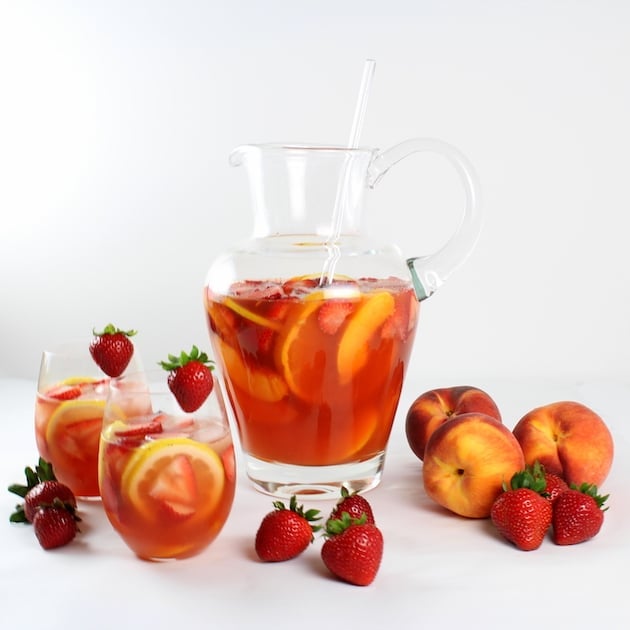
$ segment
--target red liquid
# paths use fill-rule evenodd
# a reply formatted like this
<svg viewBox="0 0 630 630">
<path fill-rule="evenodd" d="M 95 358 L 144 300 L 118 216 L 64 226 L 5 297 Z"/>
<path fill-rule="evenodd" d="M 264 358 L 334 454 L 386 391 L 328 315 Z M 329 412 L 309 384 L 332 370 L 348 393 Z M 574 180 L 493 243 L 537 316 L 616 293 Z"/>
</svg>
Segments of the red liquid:
<svg viewBox="0 0 630 630">
<path fill-rule="evenodd" d="M 120 422 L 105 429 L 101 441 L 100 466 L 99 476 L 103 506 L 110 522 L 129 547 L 140 557 L 150 559 L 185 558 L 201 552 L 216 538 L 229 516 L 234 496 L 236 482 L 234 452 L 229 431 L 223 426 L 186 420 L 186 426 L 179 429 L 144 435 L 117 434 L 117 425 L 126 431 L 135 424 L 142 425 L 151 420 L 145 416 L 141 418 L 126 418 L 124 425 Z"/>
<path fill-rule="evenodd" d="M 47 392 L 37 394 L 35 413 L 35 430 L 37 447 L 41 456 L 52 464 L 57 479 L 71 488 L 75 495 L 83 497 L 99 497 L 98 476 L 98 450 L 105 400 L 108 388 L 107 384 L 84 382 L 79 379 L 71 379 L 84 392 L 73 400 L 61 400 L 47 396 Z M 46 391 L 58 390 L 59 386 L 55 386 Z"/>
<path fill-rule="evenodd" d="M 335 465 L 368 459 L 383 451 L 389 437 L 416 329 L 418 304 L 410 284 L 397 279 L 367 279 L 335 281 L 330 289 L 323 291 L 317 287 L 317 279 L 303 277 L 287 281 L 255 281 L 236 283 L 227 295 L 217 295 L 206 290 L 205 302 L 215 354 L 220 361 L 244 450 L 258 459 L 306 466 Z"/>
</svg>

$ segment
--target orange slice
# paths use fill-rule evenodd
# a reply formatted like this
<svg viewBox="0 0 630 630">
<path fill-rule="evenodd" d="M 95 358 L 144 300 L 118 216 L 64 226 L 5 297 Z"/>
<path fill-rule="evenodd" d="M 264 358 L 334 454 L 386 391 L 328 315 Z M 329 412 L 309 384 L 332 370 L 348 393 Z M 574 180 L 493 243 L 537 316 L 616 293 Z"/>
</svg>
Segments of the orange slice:
<svg viewBox="0 0 630 630">
<path fill-rule="evenodd" d="M 279 341 L 278 346 L 280 350 L 276 360 L 282 368 L 284 377 L 290 390 L 304 400 L 310 400 L 313 396 L 313 382 L 319 379 L 313 378 L 313 370 L 317 370 L 307 358 L 313 355 L 319 346 L 318 339 L 322 334 L 317 324 L 317 311 L 321 305 L 322 292 L 318 292 L 310 295 L 305 301 L 304 308 L 298 312 L 285 324 L 286 332 L 283 340 Z"/>
<path fill-rule="evenodd" d="M 286 383 L 277 373 L 269 369 L 246 365 L 238 352 L 233 348 L 220 340 L 220 352 L 225 365 L 225 371 L 234 384 L 254 397 L 267 402 L 276 402 L 285 397 L 288 391 Z"/>
<path fill-rule="evenodd" d="M 353 376 L 367 363 L 369 356 L 368 343 L 372 337 L 394 311 L 395 307 L 395 300 L 391 293 L 385 292 L 378 292 L 368 297 L 357 310 L 348 323 L 340 342 L 337 354 L 337 366 L 340 382 L 344 384 L 349 382 Z"/>
<path fill-rule="evenodd" d="M 193 515 L 201 519 L 212 513 L 221 499 L 225 484 L 225 474 L 221 460 L 214 450 L 207 445 L 184 437 L 165 439 L 158 439 L 144 444 L 136 450 L 125 467 L 121 482 L 121 490 L 138 511 L 151 520 L 162 518 L 166 512 L 177 518 L 187 518 Z"/>
<path fill-rule="evenodd" d="M 70 400 L 61 403 L 51 416 L 46 429 L 46 439 L 52 459 L 63 459 L 69 457 L 81 460 L 93 459 L 98 451 L 98 447 L 105 404 L 105 400 Z"/>
</svg>

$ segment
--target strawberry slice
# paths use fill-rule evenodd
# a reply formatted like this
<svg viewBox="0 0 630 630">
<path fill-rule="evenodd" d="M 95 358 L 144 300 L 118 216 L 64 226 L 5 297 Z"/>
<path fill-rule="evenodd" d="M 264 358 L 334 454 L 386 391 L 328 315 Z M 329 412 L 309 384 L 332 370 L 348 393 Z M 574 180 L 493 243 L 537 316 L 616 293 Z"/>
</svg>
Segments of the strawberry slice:
<svg viewBox="0 0 630 630">
<path fill-rule="evenodd" d="M 283 321 L 290 306 L 290 304 L 285 300 L 278 300 L 273 302 L 265 316 L 271 320 L 278 321 Z"/>
<path fill-rule="evenodd" d="M 194 469 L 189 459 L 184 455 L 176 455 L 163 469 L 157 478 L 149 492 L 150 496 L 161 503 L 166 513 L 170 514 L 179 518 L 186 518 L 194 514 L 197 494 Z"/>
<path fill-rule="evenodd" d="M 414 294 L 410 293 L 409 296 L 401 295 L 396 298 L 396 306 L 394 312 L 386 321 L 383 326 L 382 335 L 385 338 L 397 338 L 403 341 L 406 341 L 412 329 L 415 318 L 415 312 L 417 301 Z"/>
<path fill-rule="evenodd" d="M 136 425 L 131 425 L 123 429 L 115 431 L 116 437 L 125 438 L 130 438 L 143 437 L 152 434 L 162 433 L 163 427 L 160 419 L 155 419 L 147 423 Z"/>
<path fill-rule="evenodd" d="M 312 276 L 302 276 L 290 279 L 284 282 L 282 289 L 287 296 L 295 297 L 312 292 L 319 284 L 319 276 L 316 277 Z"/>
<path fill-rule="evenodd" d="M 259 328 L 256 332 L 257 348 L 260 353 L 267 354 L 271 349 L 274 335 L 274 331 L 268 328 Z"/>
<path fill-rule="evenodd" d="M 234 336 L 240 325 L 239 319 L 236 313 L 230 308 L 220 303 L 213 303 L 211 310 L 210 325 L 212 330 L 221 337 L 228 340 Z"/>
<path fill-rule="evenodd" d="M 82 392 L 81 388 L 77 385 L 61 385 L 54 387 L 46 392 L 47 397 L 62 401 L 67 400 L 72 400 L 78 398 Z"/>
<path fill-rule="evenodd" d="M 330 335 L 334 335 L 341 327 L 354 308 L 354 302 L 338 300 L 333 300 L 323 304 L 318 313 L 318 324 L 323 332 Z"/>
<path fill-rule="evenodd" d="M 231 288 L 231 293 L 235 296 L 253 300 L 270 299 L 275 299 L 283 297 L 282 287 L 275 282 L 265 281 L 244 281 L 233 284 Z"/>
</svg>

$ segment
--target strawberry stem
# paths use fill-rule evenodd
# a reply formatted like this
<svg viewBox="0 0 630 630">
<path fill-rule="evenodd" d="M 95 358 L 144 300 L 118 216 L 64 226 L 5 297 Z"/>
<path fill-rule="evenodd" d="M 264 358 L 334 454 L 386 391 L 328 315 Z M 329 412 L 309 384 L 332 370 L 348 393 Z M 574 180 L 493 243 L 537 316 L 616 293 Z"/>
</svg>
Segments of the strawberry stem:
<svg viewBox="0 0 630 630">
<path fill-rule="evenodd" d="M 510 481 L 509 487 L 504 483 L 504 490 L 516 490 L 522 488 L 528 488 L 541 495 L 545 492 L 547 484 L 544 473 L 544 469 L 537 460 L 532 466 L 528 466 L 523 470 L 514 473 Z"/>
<path fill-rule="evenodd" d="M 349 513 L 345 511 L 343 511 L 340 519 L 329 519 L 326 523 L 326 527 L 325 536 L 328 538 L 336 536 L 344 532 L 345 530 L 354 525 L 362 525 L 367 523 L 367 516 L 364 512 L 360 518 L 351 517 Z"/>
<path fill-rule="evenodd" d="M 583 483 L 579 485 L 574 483 L 570 485 L 571 489 L 576 490 L 593 498 L 599 508 L 603 511 L 607 510 L 609 506 L 603 507 L 604 504 L 610 495 L 608 494 L 603 496 L 598 494 L 598 488 L 595 484 Z"/>
<path fill-rule="evenodd" d="M 22 498 L 25 498 L 29 491 L 41 482 L 46 481 L 57 481 L 52 464 L 40 457 L 34 470 L 30 467 L 26 467 L 24 471 L 26 479 L 26 485 L 22 484 L 12 484 L 8 487 L 8 491 Z M 10 516 L 10 522 L 23 523 L 29 522 L 25 515 L 23 503 L 16 505 L 15 510 Z"/>
<path fill-rule="evenodd" d="M 322 518 L 318 509 L 310 509 L 305 511 L 303 505 L 298 505 L 296 495 L 291 495 L 289 506 L 288 509 L 282 501 L 277 501 L 273 502 L 274 508 L 279 511 L 287 509 L 294 512 L 308 521 L 313 532 L 319 531 L 323 526 L 314 523 Z"/>
<path fill-rule="evenodd" d="M 179 356 L 168 354 L 168 361 L 161 361 L 157 363 L 166 371 L 173 371 L 180 368 L 193 361 L 203 364 L 211 370 L 214 369 L 214 361 L 210 360 L 208 356 L 205 352 L 201 352 L 196 345 L 193 345 L 191 351 L 188 353 L 182 351 Z"/>
<path fill-rule="evenodd" d="M 97 332 L 95 328 L 93 328 L 93 335 L 99 337 L 106 335 L 122 334 L 128 337 L 131 337 L 137 334 L 137 330 L 133 330 L 125 331 L 118 328 L 109 322 L 104 328 L 102 332 Z"/>
</svg>

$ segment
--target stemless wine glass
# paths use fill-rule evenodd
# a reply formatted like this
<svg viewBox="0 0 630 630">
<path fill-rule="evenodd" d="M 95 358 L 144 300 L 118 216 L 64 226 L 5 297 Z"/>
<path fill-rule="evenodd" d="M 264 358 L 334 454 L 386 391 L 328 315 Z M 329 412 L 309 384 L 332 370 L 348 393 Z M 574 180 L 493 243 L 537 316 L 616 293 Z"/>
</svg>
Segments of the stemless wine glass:
<svg viewBox="0 0 630 630">
<path fill-rule="evenodd" d="M 112 381 L 104 412 L 99 461 L 99 483 L 104 509 L 111 523 L 127 545 L 140 558 L 153 560 L 185 558 L 198 554 L 216 538 L 229 516 L 235 492 L 235 460 L 231 434 L 224 403 L 216 382 L 210 395 L 199 409 L 191 413 L 183 412 L 167 385 L 167 373 L 163 369 L 126 375 Z"/>
<path fill-rule="evenodd" d="M 51 350 L 44 351 L 41 359 L 35 408 L 35 431 L 37 447 L 41 457 L 50 462 L 59 481 L 69 486 L 77 497 L 89 499 L 99 497 L 98 478 L 98 451 L 104 407 L 111 379 L 99 368 L 92 358 L 89 349 L 91 338 L 70 340 Z M 127 370 L 140 370 L 142 365 L 136 348 Z"/>
</svg>

